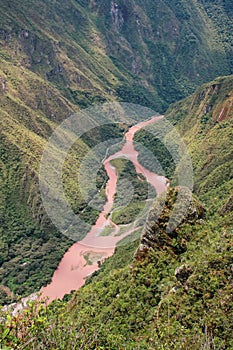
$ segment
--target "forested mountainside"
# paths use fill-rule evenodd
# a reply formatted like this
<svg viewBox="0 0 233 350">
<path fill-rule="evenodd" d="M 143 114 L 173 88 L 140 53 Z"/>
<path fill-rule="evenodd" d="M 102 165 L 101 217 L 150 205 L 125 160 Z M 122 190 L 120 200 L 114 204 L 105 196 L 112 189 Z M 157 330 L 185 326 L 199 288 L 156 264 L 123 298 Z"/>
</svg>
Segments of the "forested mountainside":
<svg viewBox="0 0 233 350">
<path fill-rule="evenodd" d="M 232 76 L 219 78 L 198 88 L 194 94 L 184 100 L 172 105 L 166 112 L 166 117 L 175 125 L 188 147 L 189 153 L 192 159 L 194 174 L 194 191 L 204 203 L 208 203 L 209 209 L 211 208 L 211 213 L 221 208 L 230 197 L 232 186 L 232 137 L 233 97 L 232 93 L 233 89 L 233 81 Z M 161 148 L 161 144 L 143 129 L 136 136 L 135 140 L 141 143 L 155 154 Z M 163 154 L 157 156 L 164 168 L 171 176 L 173 185 L 177 184 L 176 177 L 174 171 L 174 165 L 164 151 Z M 153 170 L 155 166 L 141 156 L 140 161 Z M 166 139 L 164 143 L 166 146 Z"/>
<path fill-rule="evenodd" d="M 1 300 L 10 302 L 17 295 L 27 294 L 38 289 L 49 280 L 58 262 L 71 243 L 53 227 L 46 216 L 41 203 L 38 187 L 38 167 L 46 141 L 56 126 L 73 112 L 93 104 L 116 100 L 137 103 L 151 107 L 160 112 L 164 111 L 170 102 L 185 96 L 199 84 L 212 78 L 232 72 L 232 6 L 230 1 L 139 1 L 71 1 L 8 1 L 2 0 L 0 8 L 0 102 L 1 137 L 0 142 L 1 158 L 0 257 Z M 88 151 L 88 142 L 79 141 L 76 156 L 67 160 L 67 194 L 76 213 L 82 211 L 85 217 L 92 224 L 97 216 L 97 212 L 87 207 L 80 197 L 78 188 L 69 176 L 74 165 L 77 170 L 83 154 Z M 117 132 L 114 128 L 114 135 L 124 133 L 124 125 Z M 105 174 L 100 173 L 100 188 L 105 179 Z"/>
<path fill-rule="evenodd" d="M 178 194 L 183 188 L 170 186 L 167 193 L 156 198 L 140 240 L 117 247 L 115 254 L 104 263 L 101 269 L 87 281 L 86 285 L 66 300 L 53 302 L 47 309 L 33 307 L 19 319 L 13 317 L 4 329 L 4 343 L 16 348 L 35 349 L 81 349 L 195 349 L 232 349 L 233 345 L 232 335 L 233 305 L 232 284 L 233 280 L 232 229 L 232 164 L 232 139 L 232 126 L 233 76 L 219 78 L 198 88 L 196 92 L 186 99 L 170 106 L 166 116 L 177 128 L 186 141 L 191 155 L 194 169 L 195 191 L 185 216 L 178 228 L 171 232 L 166 232 L 166 226 Z M 140 131 L 137 136 L 144 143 L 150 138 L 151 151 L 156 154 L 156 140 L 147 131 Z M 165 195 L 166 202 L 158 221 L 157 212 Z"/>
<path fill-rule="evenodd" d="M 157 156 L 171 182 L 166 206 L 157 225 L 153 222 L 160 199 L 154 204 L 140 242 L 119 246 L 114 256 L 106 261 L 99 272 L 87 281 L 87 285 L 72 296 L 69 302 L 55 302 L 45 311 L 29 311 L 19 324 L 15 318 L 8 322 L 10 326 L 2 326 L 2 343 L 10 348 L 87 349 L 109 348 L 142 349 L 229 349 L 233 347 L 231 336 L 233 314 L 232 309 L 232 142 L 233 58 L 233 6 L 231 0 L 158 0 L 130 0 L 126 2 L 121 0 L 10 1 L 2 0 L 0 7 L 0 284 L 0 304 L 10 303 L 20 297 L 37 291 L 49 281 L 61 258 L 72 242 L 52 225 L 43 208 L 38 183 L 40 160 L 47 141 L 55 128 L 74 112 L 91 105 L 112 101 L 126 101 L 153 108 L 156 112 L 164 113 L 169 106 L 165 117 L 175 125 L 187 144 L 193 162 L 195 196 L 187 214 L 177 231 L 169 236 L 163 229 L 180 189 L 176 187 L 176 172 L 171 158 L 163 145 L 153 138 L 146 129 L 137 133 L 136 139 Z M 126 126 L 123 122 L 117 127 L 112 125 L 106 130 L 99 129 L 77 141 L 65 162 L 64 187 L 72 209 L 92 225 L 99 214 L 83 200 L 74 175 L 78 171 L 81 160 L 94 144 L 111 137 L 123 136 Z M 104 201 L 105 172 L 101 170 L 98 175 L 98 188 Z M 154 170 L 150 161 L 141 157 L 140 161 Z M 127 172 L 128 165 L 120 162 L 123 172 Z M 136 174 L 132 168 L 129 176 Z"/>
<path fill-rule="evenodd" d="M 0 14 L 1 61 L 6 61 L 9 67 L 2 66 L 3 91 L 7 86 L 7 81 L 11 79 L 12 69 L 19 70 L 18 74 L 14 73 L 15 85 L 19 79 L 20 67 L 27 72 L 31 71 L 44 81 L 49 82 L 58 89 L 62 95 L 81 107 L 115 98 L 149 106 L 160 112 L 165 110 L 169 104 L 191 93 L 197 85 L 213 79 L 217 76 L 231 74 L 233 69 L 232 52 L 232 20 L 233 14 L 231 2 L 224 0 L 206 1 L 186 0 L 132 1 L 88 0 L 42 1 L 8 1 L 2 0 Z M 33 106 L 34 109 L 45 108 L 48 117 L 56 118 L 56 111 L 51 112 L 43 102 Z M 30 84 L 28 91 L 29 95 L 37 90 L 35 86 Z"/>
</svg>

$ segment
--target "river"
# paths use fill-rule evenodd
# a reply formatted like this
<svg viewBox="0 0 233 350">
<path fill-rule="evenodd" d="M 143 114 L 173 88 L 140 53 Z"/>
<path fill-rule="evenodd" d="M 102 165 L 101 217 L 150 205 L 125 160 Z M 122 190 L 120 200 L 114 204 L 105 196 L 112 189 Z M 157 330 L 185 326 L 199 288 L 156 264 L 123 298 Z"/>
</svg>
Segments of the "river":
<svg viewBox="0 0 233 350">
<path fill-rule="evenodd" d="M 95 271 L 99 269 L 98 261 L 103 261 L 108 257 L 113 255 L 117 242 L 126 236 L 132 233 L 132 229 L 119 236 L 115 234 L 119 231 L 119 227 L 111 221 L 111 216 L 107 215 L 111 212 L 117 185 L 117 171 L 111 164 L 111 160 L 121 157 L 128 158 L 134 165 L 137 173 L 142 173 L 146 179 L 155 189 L 158 194 L 166 190 L 166 182 L 164 178 L 144 168 L 138 161 L 138 152 L 134 149 L 133 140 L 135 133 L 144 127 L 155 122 L 164 116 L 155 116 L 150 119 L 137 124 L 129 129 L 125 135 L 125 142 L 121 150 L 105 159 L 103 163 L 109 178 L 106 187 L 106 203 L 95 224 L 87 234 L 81 241 L 74 243 L 64 255 L 58 267 L 54 273 L 51 283 L 41 289 L 41 298 L 45 298 L 50 302 L 58 298 L 62 299 L 64 295 L 69 293 L 73 290 L 77 290 L 85 283 L 85 279 Z M 106 226 L 110 226 L 114 228 L 109 236 L 101 236 L 100 234 Z"/>
</svg>

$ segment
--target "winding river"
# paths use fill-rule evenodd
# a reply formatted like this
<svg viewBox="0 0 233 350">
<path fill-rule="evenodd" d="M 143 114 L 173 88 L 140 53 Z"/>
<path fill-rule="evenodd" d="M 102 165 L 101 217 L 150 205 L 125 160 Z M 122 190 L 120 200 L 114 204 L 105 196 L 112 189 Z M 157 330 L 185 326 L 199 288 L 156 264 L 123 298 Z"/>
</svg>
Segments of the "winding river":
<svg viewBox="0 0 233 350">
<path fill-rule="evenodd" d="M 111 164 L 111 160 L 121 157 L 128 158 L 134 165 L 137 173 L 142 173 L 146 179 L 155 189 L 158 194 L 166 190 L 166 179 L 144 168 L 138 161 L 138 152 L 134 149 L 133 140 L 135 133 L 144 127 L 155 122 L 164 116 L 155 116 L 150 119 L 142 122 L 130 128 L 125 135 L 125 142 L 121 150 L 105 159 L 103 163 L 109 178 L 106 187 L 106 197 L 107 199 L 102 212 L 100 213 L 96 223 L 82 240 L 73 244 L 69 250 L 64 255 L 58 267 L 54 273 L 51 283 L 41 289 L 41 298 L 45 298 L 50 302 L 55 299 L 60 298 L 74 290 L 78 290 L 85 282 L 86 278 L 99 268 L 98 261 L 102 261 L 114 254 L 116 243 L 126 236 L 133 232 L 133 228 L 125 232 L 121 235 L 116 235 L 120 228 L 111 221 L 110 215 L 114 200 L 114 196 L 116 192 L 117 182 L 117 171 Z M 112 227 L 112 231 L 110 235 L 106 236 L 100 236 L 101 232 L 108 226 Z"/>
</svg>

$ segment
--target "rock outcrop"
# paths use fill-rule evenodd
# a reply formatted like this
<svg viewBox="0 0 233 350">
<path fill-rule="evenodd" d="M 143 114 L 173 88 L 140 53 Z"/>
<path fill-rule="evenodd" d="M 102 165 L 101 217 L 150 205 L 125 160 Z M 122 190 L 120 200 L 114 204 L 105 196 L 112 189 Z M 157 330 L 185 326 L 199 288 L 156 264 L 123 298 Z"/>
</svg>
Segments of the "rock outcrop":
<svg viewBox="0 0 233 350">
<path fill-rule="evenodd" d="M 148 215 L 147 221 L 143 232 L 140 245 L 135 255 L 135 259 L 138 260 L 144 259 L 149 249 L 168 250 L 172 255 L 176 255 L 180 254 L 186 250 L 186 244 L 191 238 L 193 232 L 188 232 L 182 235 L 179 234 L 179 228 L 183 226 L 186 222 L 192 224 L 204 217 L 205 212 L 203 207 L 196 199 L 192 197 L 187 205 L 187 210 L 180 224 L 171 231 L 166 230 L 172 213 L 174 217 L 173 209 L 175 204 L 177 207 L 177 197 L 180 192 L 186 189 L 179 187 L 172 188 L 170 187 L 167 192 L 157 197 L 153 206 Z M 176 209 L 177 215 L 179 215 L 179 213 Z M 184 203 L 180 203 L 181 207 Z"/>
<path fill-rule="evenodd" d="M 175 272 L 175 276 L 178 281 L 182 283 L 182 284 L 186 282 L 189 277 L 192 273 L 193 271 L 192 266 L 191 268 L 188 264 L 184 264 L 182 265 L 177 268 L 176 268 Z"/>
</svg>

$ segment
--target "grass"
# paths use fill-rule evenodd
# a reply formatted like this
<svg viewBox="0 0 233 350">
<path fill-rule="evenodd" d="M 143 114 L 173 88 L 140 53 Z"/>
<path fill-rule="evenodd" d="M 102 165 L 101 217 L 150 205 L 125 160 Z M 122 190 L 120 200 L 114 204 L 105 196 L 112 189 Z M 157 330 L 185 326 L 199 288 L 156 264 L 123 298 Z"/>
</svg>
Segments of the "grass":
<svg viewBox="0 0 233 350">
<path fill-rule="evenodd" d="M 112 234 L 114 232 L 115 228 L 111 225 L 107 225 L 107 227 L 106 225 L 103 231 L 102 231 L 100 235 L 103 236 L 108 236 Z"/>
<path fill-rule="evenodd" d="M 93 265 L 93 263 L 95 263 L 99 261 L 103 258 L 103 254 L 99 253 L 92 252 L 88 252 L 84 255 L 84 259 L 86 260 L 87 265 Z"/>
</svg>

